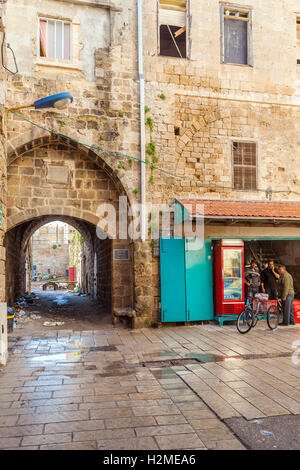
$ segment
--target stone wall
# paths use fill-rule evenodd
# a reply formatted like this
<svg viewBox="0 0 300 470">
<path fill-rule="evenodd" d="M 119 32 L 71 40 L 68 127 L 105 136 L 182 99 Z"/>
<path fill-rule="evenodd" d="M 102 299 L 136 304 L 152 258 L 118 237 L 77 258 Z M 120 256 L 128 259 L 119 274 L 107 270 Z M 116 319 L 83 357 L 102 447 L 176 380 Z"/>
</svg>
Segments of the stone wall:
<svg viewBox="0 0 300 470">
<path fill-rule="evenodd" d="M 69 258 L 69 244 L 64 244 L 55 248 L 52 246 L 38 246 L 33 244 L 32 251 L 32 264 L 36 266 L 36 273 L 49 274 L 66 277 L 66 270 L 70 267 Z"/>
<path fill-rule="evenodd" d="M 146 104 L 153 122 L 152 138 L 156 145 L 157 165 L 174 175 L 154 171 L 153 180 L 147 166 L 147 202 L 172 204 L 175 197 L 194 197 L 266 200 L 270 193 L 273 200 L 300 200 L 299 183 L 300 77 L 296 51 L 296 13 L 299 9 L 298 0 L 252 1 L 254 67 L 220 63 L 220 10 L 218 1 L 202 2 L 191 0 L 188 37 L 190 56 L 186 59 L 159 56 L 157 37 L 157 0 L 144 2 L 144 49 Z M 10 78 L 7 104 L 26 103 L 58 91 L 71 91 L 75 101 L 67 111 L 49 110 L 23 110 L 22 115 L 41 126 L 93 146 L 91 167 L 87 167 L 88 150 L 82 159 L 71 147 L 66 151 L 65 146 L 30 150 L 32 142 L 41 147 L 47 132 L 14 115 L 9 115 L 8 136 L 8 152 L 10 156 L 9 201 L 10 227 L 33 216 L 70 210 L 69 214 L 97 224 L 95 208 L 99 201 L 115 200 L 117 194 L 126 194 L 130 205 L 139 201 L 140 163 L 104 152 L 100 148 L 139 158 L 139 90 L 137 60 L 137 13 L 135 0 L 72 3 L 47 0 L 41 9 L 38 0 L 11 0 L 8 4 L 9 40 L 19 62 L 19 74 Z M 80 47 L 76 51 L 77 68 L 60 63 L 41 64 L 37 56 L 37 38 L 34 24 L 39 13 L 72 19 Z M 160 318 L 159 259 L 152 257 L 150 240 L 142 244 L 135 242 L 131 246 L 133 271 L 129 276 L 134 304 L 138 314 L 154 320 Z M 258 143 L 258 176 L 257 191 L 239 191 L 232 189 L 232 161 L 230 148 L 232 140 L 249 140 Z M 47 180 L 46 167 L 51 161 L 68 168 L 73 186 L 59 187 Z M 30 6 L 30 19 L 25 31 L 17 26 L 28 16 L 27 6 Z M 108 179 L 93 166 L 99 159 Z M 116 275 L 124 279 L 123 268 L 116 264 Z M 239 5 L 247 7 L 247 0 L 240 0 Z M 23 50 L 24 34 L 26 38 L 26 55 Z M 46 162 L 33 168 L 32 162 Z M 147 126 L 147 144 L 151 139 Z M 100 33 L 96 24 L 102 25 Z"/>
</svg>

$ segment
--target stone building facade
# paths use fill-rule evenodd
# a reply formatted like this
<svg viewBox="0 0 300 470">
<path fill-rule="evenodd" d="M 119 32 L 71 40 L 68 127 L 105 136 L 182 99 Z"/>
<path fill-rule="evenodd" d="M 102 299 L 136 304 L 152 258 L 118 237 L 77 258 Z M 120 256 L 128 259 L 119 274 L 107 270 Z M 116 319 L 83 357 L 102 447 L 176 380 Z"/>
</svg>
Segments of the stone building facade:
<svg viewBox="0 0 300 470">
<path fill-rule="evenodd" d="M 66 276 L 66 271 L 70 265 L 69 245 L 72 239 L 73 234 L 75 230 L 70 227 L 66 224 L 60 224 L 56 222 L 42 227 L 34 233 L 31 239 L 33 274 L 44 275 Z"/>
<path fill-rule="evenodd" d="M 86 280 L 89 290 L 95 287 L 109 309 L 132 307 L 143 320 L 160 320 L 160 290 L 159 257 L 153 257 L 151 239 L 144 242 L 118 239 L 102 241 L 96 236 L 97 210 L 100 203 L 112 203 L 118 215 L 119 196 L 127 196 L 128 208 L 140 200 L 140 162 L 100 150 L 113 151 L 140 159 L 140 109 L 137 31 L 137 0 L 66 0 L 62 1 L 10 0 L 7 9 L 8 38 L 16 56 L 20 73 L 9 76 L 6 107 L 30 103 L 41 97 L 61 91 L 71 91 L 75 99 L 68 111 L 27 109 L 21 112 L 27 121 L 13 114 L 9 114 L 7 151 L 9 167 L 8 182 L 8 211 L 6 245 L 8 254 L 7 275 L 9 292 L 22 291 L 22 267 L 19 254 L 33 227 L 51 220 L 71 221 L 87 238 L 90 249 L 86 262 Z M 148 0 L 143 2 L 144 72 L 146 117 L 146 143 L 147 147 L 146 198 L 148 203 L 173 205 L 176 198 L 276 201 L 299 201 L 300 67 L 299 40 L 300 9 L 298 0 L 283 0 L 222 2 Z M 71 30 L 71 48 L 64 49 L 64 58 L 41 56 L 41 39 L 39 29 L 41 20 L 47 23 L 60 22 Z M 262 236 L 271 230 L 269 226 L 241 227 L 237 224 L 223 227 L 211 223 L 205 227 L 205 236 L 222 235 L 241 236 L 252 231 Z M 270 226 L 282 238 L 288 233 L 298 237 L 298 227 Z M 127 250 L 128 257 L 117 259 L 117 249 Z M 236 35 L 245 42 L 242 48 L 233 40 Z M 151 162 L 165 171 L 150 169 Z M 53 179 L 58 166 L 62 171 Z M 166 24 L 168 17 L 172 18 L 172 25 Z M 57 134 L 50 134 L 46 129 L 54 130 Z"/>
</svg>

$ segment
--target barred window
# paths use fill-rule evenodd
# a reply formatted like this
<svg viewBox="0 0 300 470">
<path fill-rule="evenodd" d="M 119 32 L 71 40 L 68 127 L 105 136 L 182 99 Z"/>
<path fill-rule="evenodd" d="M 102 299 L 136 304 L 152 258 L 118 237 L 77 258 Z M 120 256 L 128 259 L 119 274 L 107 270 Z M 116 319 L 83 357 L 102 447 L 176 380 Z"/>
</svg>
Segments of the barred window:
<svg viewBox="0 0 300 470">
<path fill-rule="evenodd" d="M 233 166 L 234 188 L 237 189 L 249 189 L 249 190 L 257 188 L 257 148 L 256 143 L 242 142 L 233 142 L 232 145 L 233 162 Z"/>
</svg>

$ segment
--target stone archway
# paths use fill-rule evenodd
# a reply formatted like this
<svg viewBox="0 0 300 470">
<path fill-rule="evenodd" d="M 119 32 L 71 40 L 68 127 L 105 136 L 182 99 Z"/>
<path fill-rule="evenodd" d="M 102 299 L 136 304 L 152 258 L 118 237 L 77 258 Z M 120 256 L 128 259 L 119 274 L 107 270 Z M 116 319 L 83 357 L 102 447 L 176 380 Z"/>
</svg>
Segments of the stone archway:
<svg viewBox="0 0 300 470">
<path fill-rule="evenodd" d="M 32 233 L 45 223 L 56 220 L 64 221 L 82 233 L 88 248 L 85 254 L 86 265 L 84 286 L 92 296 L 94 289 L 94 259 L 97 254 L 98 280 L 97 292 L 105 307 L 110 311 L 114 308 L 133 307 L 133 260 L 118 261 L 113 259 L 113 249 L 118 248 L 130 249 L 129 240 L 108 239 L 100 240 L 96 234 L 96 227 L 99 220 L 96 214 L 98 206 L 103 203 L 109 203 L 113 205 L 118 216 L 119 206 L 119 196 L 126 196 L 129 205 L 128 189 L 119 177 L 118 172 L 109 166 L 101 156 L 81 145 L 57 136 L 43 136 L 21 146 L 9 154 L 8 163 L 8 206 L 7 229 L 5 244 L 7 251 L 7 299 L 10 304 L 15 297 L 24 293 L 24 250 Z M 16 266 L 12 270 L 9 266 Z"/>
</svg>

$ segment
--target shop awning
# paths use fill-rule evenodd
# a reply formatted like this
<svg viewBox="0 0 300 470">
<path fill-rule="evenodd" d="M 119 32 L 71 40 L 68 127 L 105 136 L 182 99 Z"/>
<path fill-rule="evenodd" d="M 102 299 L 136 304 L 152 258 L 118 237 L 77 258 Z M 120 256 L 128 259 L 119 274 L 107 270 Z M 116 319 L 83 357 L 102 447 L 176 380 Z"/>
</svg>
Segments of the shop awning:
<svg viewBox="0 0 300 470">
<path fill-rule="evenodd" d="M 209 219 L 235 219 L 248 220 L 293 221 L 300 221 L 300 202 L 254 201 L 250 201 L 198 199 L 175 199 L 175 217 L 176 223 L 188 219 L 200 218 Z"/>
</svg>

